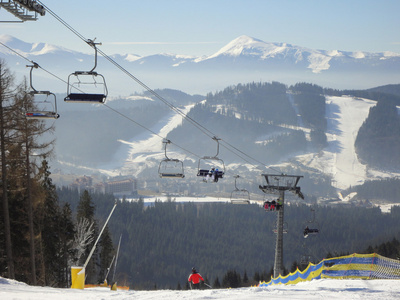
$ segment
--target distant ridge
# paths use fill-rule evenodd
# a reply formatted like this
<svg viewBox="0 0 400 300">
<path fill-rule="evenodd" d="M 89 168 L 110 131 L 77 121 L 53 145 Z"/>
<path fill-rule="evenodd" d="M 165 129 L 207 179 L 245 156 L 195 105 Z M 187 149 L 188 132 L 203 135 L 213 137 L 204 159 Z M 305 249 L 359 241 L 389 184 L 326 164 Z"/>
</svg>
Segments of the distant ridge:
<svg viewBox="0 0 400 300">
<path fill-rule="evenodd" d="M 400 82 L 400 54 L 387 51 L 376 53 L 360 51 L 353 52 L 338 50 L 315 50 L 287 43 L 267 42 L 246 35 L 242 35 L 234 39 L 211 55 L 191 56 L 176 54 L 156 54 L 148 56 L 142 56 L 135 54 L 108 54 L 115 61 L 154 89 L 170 88 L 184 91 L 191 94 L 205 94 L 240 82 L 263 81 L 277 81 L 289 85 L 299 82 L 308 82 L 336 89 L 363 89 Z M 41 66 L 62 78 L 67 78 L 70 73 L 79 70 L 89 70 L 93 67 L 94 53 L 84 53 L 70 50 L 57 45 L 53 45 L 40 41 L 33 43 L 27 43 L 12 36 L 4 34 L 0 36 L 0 41 L 25 57 L 36 62 Z M 142 88 L 132 83 L 130 78 L 100 56 L 98 60 L 96 71 L 106 76 L 110 95 L 114 96 L 129 95 L 136 92 L 141 92 Z M 0 57 L 5 59 L 20 79 L 28 74 L 23 59 L 5 47 L 0 47 Z M 58 92 L 65 92 L 65 84 L 45 74 L 38 74 L 37 83 L 50 84 Z"/>
</svg>

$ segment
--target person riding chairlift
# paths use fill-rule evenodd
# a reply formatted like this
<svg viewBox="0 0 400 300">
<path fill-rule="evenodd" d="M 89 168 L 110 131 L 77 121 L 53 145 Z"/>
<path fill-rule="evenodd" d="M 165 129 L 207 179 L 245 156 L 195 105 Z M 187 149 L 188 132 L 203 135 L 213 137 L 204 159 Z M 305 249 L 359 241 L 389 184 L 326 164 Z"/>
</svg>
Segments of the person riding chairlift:
<svg viewBox="0 0 400 300">
<path fill-rule="evenodd" d="M 213 181 L 215 181 L 215 169 L 213 166 L 208 172 L 204 178 L 203 179 L 204 182 L 208 182 L 212 177 Z"/>
<path fill-rule="evenodd" d="M 283 202 L 281 198 L 278 198 L 277 201 L 276 209 L 277 211 L 280 210 L 281 206 L 282 208 Z"/>
<path fill-rule="evenodd" d="M 319 233 L 319 229 L 310 229 L 307 225 L 306 228 L 305 227 L 303 234 L 305 239 L 306 238 L 307 238 L 309 234 L 314 234 Z"/>
<path fill-rule="evenodd" d="M 269 210 L 270 206 L 270 201 L 265 201 L 264 204 L 264 208 L 267 212 Z"/>
<path fill-rule="evenodd" d="M 276 208 L 276 203 L 274 199 L 271 203 L 270 201 L 265 201 L 264 204 L 264 209 L 267 211 L 274 211 Z"/>
<path fill-rule="evenodd" d="M 270 210 L 273 211 L 276 209 L 276 202 L 277 201 L 273 200 L 270 205 Z"/>
</svg>

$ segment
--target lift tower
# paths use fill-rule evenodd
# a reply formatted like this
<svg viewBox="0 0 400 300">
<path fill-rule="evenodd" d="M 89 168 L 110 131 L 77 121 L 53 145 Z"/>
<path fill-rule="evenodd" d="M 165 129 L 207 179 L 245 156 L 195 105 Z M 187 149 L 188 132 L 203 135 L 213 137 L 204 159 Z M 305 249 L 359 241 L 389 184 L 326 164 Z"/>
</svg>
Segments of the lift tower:
<svg viewBox="0 0 400 300">
<path fill-rule="evenodd" d="M 18 22 L 33 21 L 37 20 L 38 15 L 44 16 L 46 11 L 44 7 L 35 0 L 0 0 L 0 8 L 3 8 L 12 14 L 20 20 L 18 21 L 0 21 L 1 22 L 9 23 L 10 22 Z"/>
<path fill-rule="evenodd" d="M 269 194 L 279 194 L 279 201 L 281 205 L 277 211 L 277 222 L 276 226 L 277 230 L 276 243 L 275 253 L 274 272 L 274 278 L 278 277 L 279 275 L 283 273 L 283 241 L 284 209 L 284 200 L 285 191 L 290 191 L 294 193 L 304 200 L 304 197 L 297 185 L 299 181 L 303 176 L 280 174 L 281 175 L 269 174 L 262 174 L 266 180 L 267 185 L 260 185 L 259 187 L 264 193 Z"/>
</svg>

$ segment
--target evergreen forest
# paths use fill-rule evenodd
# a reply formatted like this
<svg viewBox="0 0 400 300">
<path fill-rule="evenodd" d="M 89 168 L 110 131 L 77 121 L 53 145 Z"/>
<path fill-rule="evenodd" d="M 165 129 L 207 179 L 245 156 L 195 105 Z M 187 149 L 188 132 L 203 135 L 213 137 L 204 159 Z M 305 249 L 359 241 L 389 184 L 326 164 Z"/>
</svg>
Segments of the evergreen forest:
<svg viewBox="0 0 400 300">
<path fill-rule="evenodd" d="M 187 288 L 187 278 L 192 267 L 196 267 L 209 283 L 217 287 L 233 287 L 269 279 L 274 259 L 276 213 L 266 211 L 259 205 L 233 205 L 229 203 L 179 203 L 173 198 L 166 202 L 157 201 L 149 206 L 140 198 L 135 201 L 117 200 L 113 195 L 92 193 L 55 185 L 51 179 L 50 162 L 55 156 L 54 123 L 26 117 L 26 112 L 35 111 L 35 100 L 26 81 L 17 84 L 6 63 L 0 59 L 0 148 L 1 170 L 0 191 L 1 195 L 0 218 L 0 276 L 18 280 L 29 284 L 70 288 L 70 267 L 86 265 L 86 283 L 95 283 L 116 281 L 133 289 Z M 248 148 L 248 155 L 265 158 L 266 152 L 270 163 L 310 147 L 321 149 L 326 142 L 326 125 L 323 94 L 340 94 L 344 91 L 327 90 L 314 85 L 303 83 L 290 87 L 276 82 L 241 84 L 207 96 L 206 103 L 197 102 L 189 115 L 205 125 L 208 121 L 218 134 L 230 137 L 230 142 L 251 143 L 258 136 L 268 137 L 268 142 Z M 318 262 L 325 257 L 355 252 L 378 251 L 383 255 L 399 258 L 400 207 L 393 207 L 389 213 L 383 213 L 379 207 L 355 206 L 357 204 L 321 206 L 312 205 L 318 196 L 332 195 L 335 191 L 326 175 L 310 173 L 304 174 L 305 201 L 288 199 L 285 209 L 285 224 L 284 251 L 285 273 L 309 262 Z M 398 168 L 399 140 L 399 116 L 396 112 L 397 89 L 392 86 L 385 89 L 352 92 L 356 95 L 369 95 L 379 103 L 373 108 L 358 134 L 356 145 L 359 157 L 368 165 L 383 168 Z M 69 147 L 70 158 L 91 156 L 93 147 L 107 149 L 89 163 L 94 166 L 114 150 L 115 140 L 105 147 L 99 147 L 98 141 L 110 142 L 118 128 L 124 128 L 120 138 L 128 139 L 131 129 L 122 122 L 109 126 L 95 117 L 85 118 L 85 113 L 77 114 L 72 112 L 63 116 L 69 120 L 63 130 L 74 133 L 74 139 L 70 136 L 60 143 Z M 360 197 L 399 201 L 398 178 L 368 182 L 348 190 L 358 192 Z M 167 136 L 185 147 L 204 147 L 214 154 L 215 146 L 197 137 L 185 121 Z M 166 107 L 135 107 L 128 113 L 148 126 L 154 125 L 155 121 L 145 115 L 151 110 L 157 118 L 165 115 Z M 302 122 L 311 129 L 311 145 L 303 131 L 295 128 L 299 111 L 303 115 Z M 115 256 L 120 236 L 122 240 L 115 279 L 112 273 L 106 276 Z M 321 234 L 305 239 L 302 232 L 305 226 L 318 228 Z M 116 202 L 118 203 L 107 227 L 103 225 Z M 79 139 L 84 146 L 75 152 L 73 140 Z M 98 116 L 106 120 L 108 114 L 102 110 Z M 168 95 L 186 96 L 168 90 Z M 93 253 L 100 231 L 104 230 Z M 104 140 L 95 135 L 100 133 Z"/>
<path fill-rule="evenodd" d="M 250 279 L 261 278 L 269 280 L 274 261 L 276 212 L 265 212 L 260 205 L 233 205 L 229 203 L 178 203 L 172 199 L 167 202 L 157 202 L 148 206 L 140 199 L 133 202 L 123 200 L 119 202 L 109 223 L 109 227 L 114 246 L 118 244 L 118 238 L 122 235 L 119 263 L 117 267 L 118 282 L 136 289 L 171 288 L 184 287 L 193 265 L 211 283 L 222 282 L 227 273 L 235 271 L 242 276 L 246 273 Z M 400 207 L 393 207 L 390 213 L 382 213 L 378 207 L 368 208 L 349 205 L 327 206 L 308 206 L 298 200 L 285 205 L 285 227 L 289 233 L 284 235 L 284 262 L 286 271 L 292 271 L 294 266 L 304 267 L 305 257 L 311 262 L 318 262 L 325 258 L 353 253 L 365 253 L 381 244 L 394 239 L 400 239 Z M 99 224 L 103 224 L 115 201 L 112 195 L 92 194 L 92 201 L 96 208 L 95 214 Z M 80 197 L 76 190 L 58 189 L 60 202 L 69 201 L 73 210 L 78 205 Z M 320 234 L 305 239 L 302 234 L 305 226 L 320 228 Z M 398 246 L 394 251 L 396 256 L 400 254 Z"/>
</svg>

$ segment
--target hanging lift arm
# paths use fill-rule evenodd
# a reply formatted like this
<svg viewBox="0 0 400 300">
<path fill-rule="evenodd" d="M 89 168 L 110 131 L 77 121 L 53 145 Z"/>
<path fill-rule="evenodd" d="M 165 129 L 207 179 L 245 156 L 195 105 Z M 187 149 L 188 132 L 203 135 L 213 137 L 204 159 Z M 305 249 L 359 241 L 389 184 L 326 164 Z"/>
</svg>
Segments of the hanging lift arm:
<svg viewBox="0 0 400 300">
<path fill-rule="evenodd" d="M 32 119 L 57 119 L 61 116 L 57 113 L 57 103 L 55 94 L 49 91 L 40 91 L 36 90 L 33 86 L 33 68 L 37 69 L 40 67 L 37 63 L 33 62 L 32 61 L 33 65 L 28 65 L 25 67 L 30 67 L 30 85 L 31 91 L 28 93 L 33 96 L 38 95 L 46 95 L 47 97 L 46 99 L 51 95 L 54 99 L 54 103 L 51 103 L 52 107 L 52 110 L 45 110 L 43 111 L 39 110 L 27 111 L 25 114 L 26 117 Z M 44 102 L 48 102 L 46 100 Z"/>
<path fill-rule="evenodd" d="M 95 50 L 95 60 L 93 68 L 89 71 L 76 71 L 69 75 L 68 79 L 67 92 L 67 97 L 63 98 L 65 102 L 79 103 L 104 103 L 108 95 L 108 91 L 104 76 L 94 71 L 97 66 L 97 45 L 101 45 L 101 43 L 95 43 L 94 40 L 89 39 L 85 42 Z M 92 76 L 94 81 L 90 83 L 93 85 L 101 84 L 103 87 L 103 91 L 98 92 L 98 91 L 93 92 L 88 90 L 83 91 L 75 86 L 81 84 L 79 76 Z M 77 82 L 73 82 L 70 78 L 76 78 Z M 95 78 L 99 78 L 100 82 L 96 82 Z M 77 92 L 74 91 L 77 90 Z"/>
</svg>

